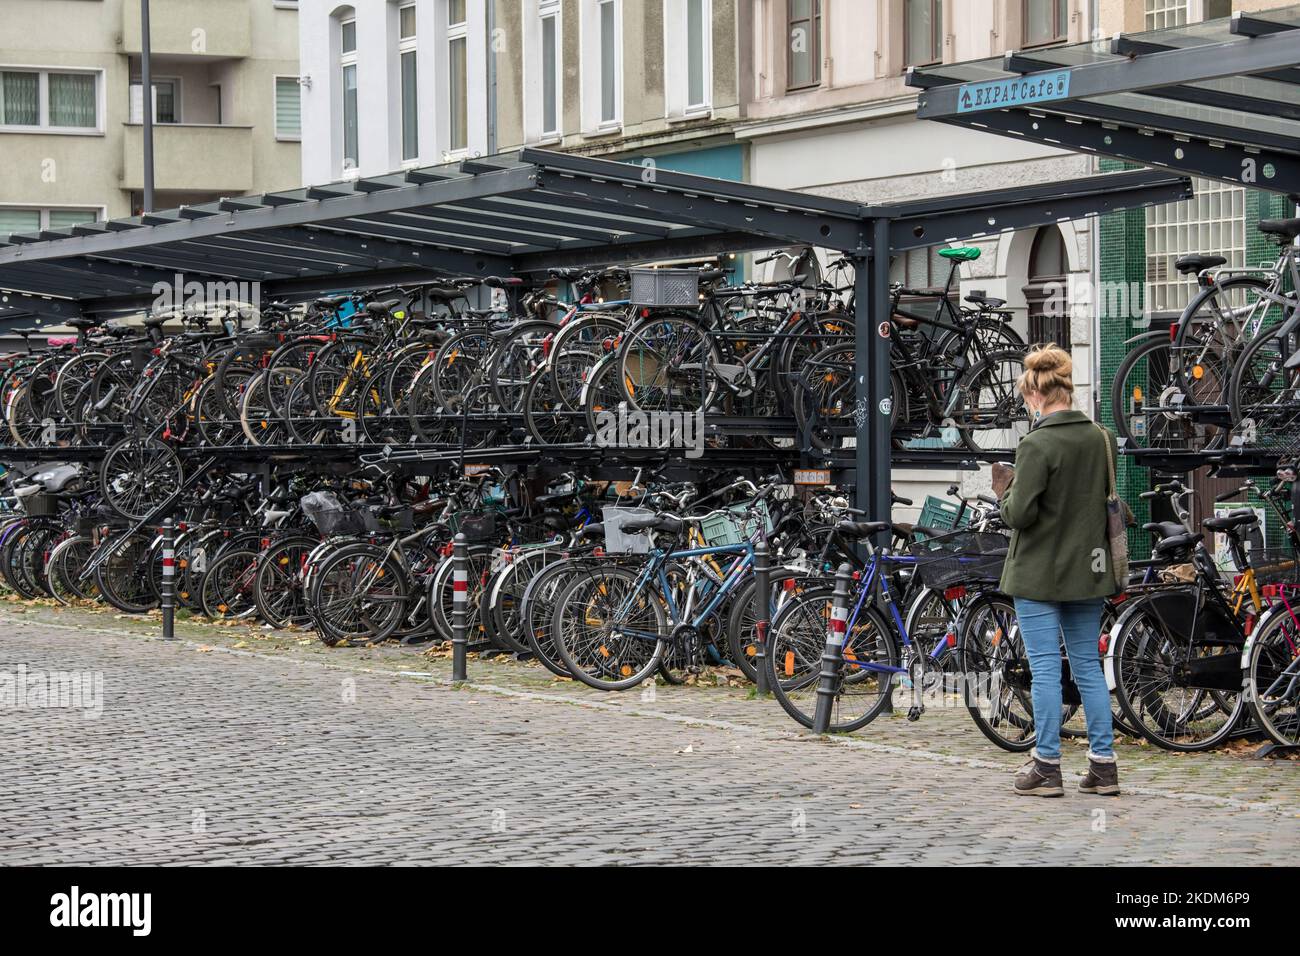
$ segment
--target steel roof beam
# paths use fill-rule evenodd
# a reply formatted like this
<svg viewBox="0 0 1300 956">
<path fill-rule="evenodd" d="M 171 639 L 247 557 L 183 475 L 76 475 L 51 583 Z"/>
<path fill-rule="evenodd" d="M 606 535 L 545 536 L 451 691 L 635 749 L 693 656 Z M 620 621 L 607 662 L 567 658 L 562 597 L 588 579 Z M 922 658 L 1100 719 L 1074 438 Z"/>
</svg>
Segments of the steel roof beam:
<svg viewBox="0 0 1300 956">
<path fill-rule="evenodd" d="M 1284 193 L 1300 193 L 1300 159 L 1285 154 L 1227 144 L 1216 146 L 1158 131 L 1141 132 L 1087 119 L 1069 120 L 1057 115 L 1035 116 L 1021 110 L 983 112 L 977 117 L 948 117 L 941 121 L 1076 151 L 1105 155 L 1149 165 L 1169 168 L 1241 185 Z M 1274 175 L 1269 177 L 1266 170 L 1271 164 Z"/>
<path fill-rule="evenodd" d="M 515 253 L 537 251 L 544 247 L 512 243 L 505 241 L 467 236 L 454 230 L 436 231 L 384 221 L 370 222 L 368 217 L 362 219 L 332 220 L 323 224 L 358 235 L 372 235 L 382 238 L 394 238 L 440 246 L 444 246 L 466 251 L 508 256 Z"/>
<path fill-rule="evenodd" d="M 284 205 L 272 206 L 273 196 L 262 196 L 263 207 L 239 212 L 230 217 L 216 216 L 149 227 L 119 220 L 105 222 L 106 230 L 120 231 L 119 235 L 81 236 L 44 244 L 33 244 L 24 251 L 29 258 L 60 258 L 70 256 L 120 253 L 125 250 L 222 234 L 231 234 L 271 227 L 299 226 L 344 218 L 360 217 L 418 206 L 451 203 L 483 196 L 507 195 L 530 190 L 535 184 L 535 170 L 528 165 L 492 172 L 371 193 L 360 192 L 335 199 L 316 201 L 287 200 Z M 11 250 L 0 247 L 0 266 L 10 259 Z"/>
<path fill-rule="evenodd" d="M 492 269 L 508 272 L 510 265 L 509 258 L 490 255 L 467 256 L 463 253 L 440 249 L 433 246 L 399 242 L 371 236 L 339 231 L 329 224 L 322 224 L 318 227 L 262 230 L 248 238 L 262 237 L 290 245 L 295 248 L 327 250 L 347 255 L 364 256 L 376 259 L 386 266 L 417 268 L 422 267 L 458 273 L 463 270 L 472 270 L 475 262 L 490 260 Z M 449 265 L 456 262 L 463 263 L 460 267 L 447 269 Z"/>
<path fill-rule="evenodd" d="M 370 221 L 389 223 L 400 226 L 444 232 L 523 246 L 531 245 L 540 248 L 558 248 L 561 241 L 543 233 L 533 233 L 526 225 L 502 229 L 484 225 L 480 226 L 477 219 L 467 221 L 465 217 L 456 218 L 453 214 L 440 211 L 437 206 L 421 206 L 390 213 L 385 213 L 365 217 Z M 518 238 L 524 233 L 528 234 L 528 239 Z"/>
<path fill-rule="evenodd" d="M 742 232 L 735 232 L 604 246 L 587 247 L 566 251 L 530 254 L 517 257 L 515 261 L 515 272 L 523 274 L 544 274 L 548 268 L 577 268 L 634 264 L 644 262 L 699 258 L 750 251 L 771 249 L 774 244 L 770 238 Z"/>
<path fill-rule="evenodd" d="M 615 220 L 606 215 L 588 215 L 574 210 L 587 207 L 574 201 L 562 209 L 530 201 L 521 196 L 512 200 L 488 198 L 459 203 L 450 208 L 464 208 L 475 212 L 485 210 L 530 218 L 534 221 L 561 224 L 572 224 L 592 229 L 597 232 L 606 232 L 613 228 L 626 232 L 653 238 L 666 238 L 672 230 L 666 225 L 635 220 L 625 217 Z"/>
<path fill-rule="evenodd" d="M 1138 56 L 1028 73 L 1023 77 L 1030 81 L 1040 76 L 1045 80 L 1067 68 L 1070 75 L 1069 96 L 1071 100 L 1171 86 L 1205 80 L 1294 68 L 1300 57 L 1294 37 L 1284 33 L 1245 39 L 1237 38 L 1224 41 L 1170 49 Z M 918 99 L 918 119 L 934 119 L 959 115 L 958 97 L 963 84 L 954 83 L 923 90 Z M 1068 102 L 1063 98 L 1056 103 Z"/>
<path fill-rule="evenodd" d="M 64 299 L 53 299 L 0 289 L 0 307 L 20 309 L 29 314 L 61 321 L 81 316 L 81 308 L 77 302 Z"/>
</svg>

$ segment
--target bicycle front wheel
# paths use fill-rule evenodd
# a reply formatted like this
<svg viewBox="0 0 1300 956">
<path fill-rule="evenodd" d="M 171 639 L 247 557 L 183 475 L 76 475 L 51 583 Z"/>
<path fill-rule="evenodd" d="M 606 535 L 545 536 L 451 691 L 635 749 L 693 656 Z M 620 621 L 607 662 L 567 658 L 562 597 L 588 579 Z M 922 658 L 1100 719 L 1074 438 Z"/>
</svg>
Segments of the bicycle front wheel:
<svg viewBox="0 0 1300 956">
<path fill-rule="evenodd" d="M 1246 672 L 1245 686 L 1255 721 L 1278 745 L 1300 745 L 1300 629 L 1291 613 L 1278 613 L 1257 628 L 1250 640 L 1247 662 L 1242 662 Z"/>
<path fill-rule="evenodd" d="M 655 673 L 668 650 L 668 641 L 661 636 L 657 639 L 649 635 L 665 635 L 667 623 L 666 614 L 659 597 L 645 586 L 638 587 L 639 576 L 630 570 L 611 566 L 580 572 L 557 598 L 551 632 L 557 651 L 571 674 L 590 686 L 604 690 L 622 690 L 638 685 Z"/>
</svg>

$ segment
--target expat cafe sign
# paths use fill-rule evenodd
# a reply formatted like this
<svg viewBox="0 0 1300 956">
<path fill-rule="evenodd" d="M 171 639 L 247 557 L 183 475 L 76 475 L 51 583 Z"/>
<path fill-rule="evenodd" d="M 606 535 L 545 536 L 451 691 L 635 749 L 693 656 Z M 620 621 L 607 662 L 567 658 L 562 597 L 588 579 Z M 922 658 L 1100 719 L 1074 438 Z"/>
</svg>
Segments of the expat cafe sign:
<svg viewBox="0 0 1300 956">
<path fill-rule="evenodd" d="M 1023 106 L 1068 98 L 1070 86 L 1070 71 L 1064 70 L 1058 72 L 1034 74 L 1003 79 L 964 84 L 959 87 L 957 95 L 959 113 L 963 113 Z"/>
</svg>

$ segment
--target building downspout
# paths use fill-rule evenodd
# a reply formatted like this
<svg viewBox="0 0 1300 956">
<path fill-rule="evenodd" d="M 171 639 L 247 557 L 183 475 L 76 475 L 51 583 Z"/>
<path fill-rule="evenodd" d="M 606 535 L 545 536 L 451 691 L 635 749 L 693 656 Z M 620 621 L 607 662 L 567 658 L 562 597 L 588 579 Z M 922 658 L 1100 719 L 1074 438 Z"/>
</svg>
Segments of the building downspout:
<svg viewBox="0 0 1300 956">
<path fill-rule="evenodd" d="M 497 71 L 493 38 L 495 29 L 495 0 L 490 0 L 486 5 L 486 28 L 485 32 L 487 89 L 486 120 L 486 150 L 488 155 L 494 155 L 498 152 L 497 139 Z"/>
<path fill-rule="evenodd" d="M 1091 298 L 1093 303 L 1092 309 L 1093 345 L 1091 358 L 1092 400 L 1092 416 L 1095 421 L 1101 422 L 1101 391 L 1102 387 L 1101 368 L 1102 342 L 1101 304 L 1104 297 L 1100 295 L 1101 286 L 1100 237 L 1101 215 L 1093 217 L 1090 232 L 1090 272 L 1093 285 Z M 1089 34 L 1094 43 L 1100 40 L 1100 0 L 1093 0 L 1089 3 L 1090 21 Z M 1100 172 L 1100 157 L 1093 157 L 1094 172 Z"/>
</svg>

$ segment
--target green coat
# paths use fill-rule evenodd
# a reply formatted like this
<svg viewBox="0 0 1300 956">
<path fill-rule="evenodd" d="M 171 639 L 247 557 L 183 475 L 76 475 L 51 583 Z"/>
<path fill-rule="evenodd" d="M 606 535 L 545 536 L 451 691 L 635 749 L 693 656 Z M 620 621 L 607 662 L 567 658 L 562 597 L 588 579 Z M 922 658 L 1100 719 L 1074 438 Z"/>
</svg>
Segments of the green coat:
<svg viewBox="0 0 1300 956">
<path fill-rule="evenodd" d="M 1108 597 L 1116 591 L 1108 555 L 1106 513 L 1109 472 L 1102 431 L 1082 412 L 1070 410 L 1047 415 L 1017 446 L 1015 477 L 1001 500 L 1001 517 L 1013 531 L 1000 588 L 1009 595 L 1043 601 L 1066 601 Z M 1107 431 L 1104 437 L 1114 445 L 1114 437 Z"/>
</svg>

